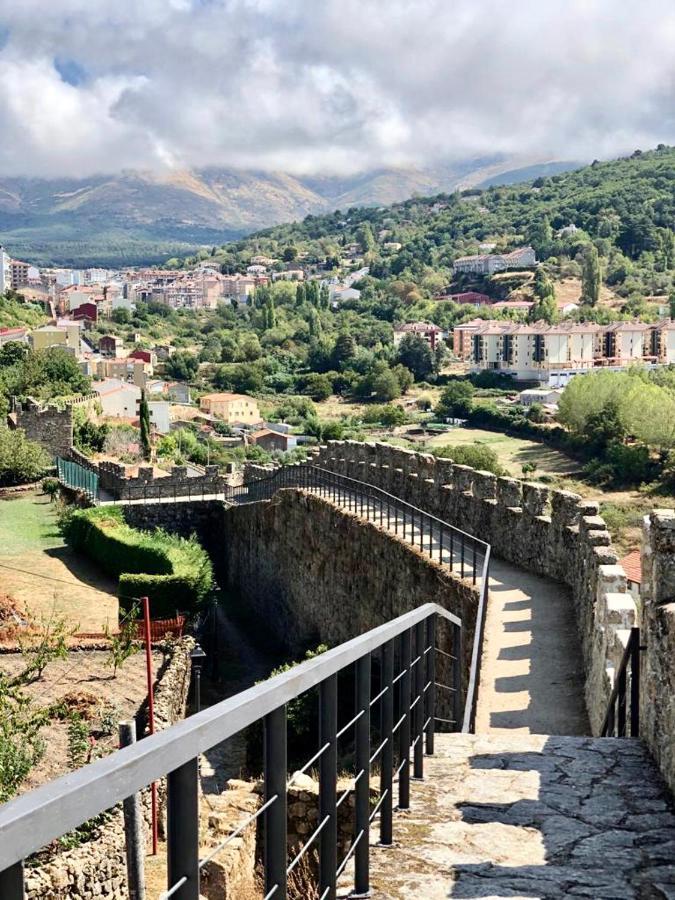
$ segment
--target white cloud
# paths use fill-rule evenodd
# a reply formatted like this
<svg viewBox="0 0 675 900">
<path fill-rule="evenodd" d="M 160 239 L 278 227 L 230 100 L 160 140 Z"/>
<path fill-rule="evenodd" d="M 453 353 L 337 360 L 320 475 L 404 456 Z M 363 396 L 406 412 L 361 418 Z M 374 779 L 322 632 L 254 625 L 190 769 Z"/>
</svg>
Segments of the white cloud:
<svg viewBox="0 0 675 900">
<path fill-rule="evenodd" d="M 671 0 L 643 0 L 639 5 L 610 0 L 453 0 L 163 0 L 5 0 L 0 20 L 9 35 L 0 57 L 0 174 L 81 175 L 132 167 L 205 166 L 281 169 L 295 173 L 343 173 L 387 165 L 426 164 L 499 152 L 590 159 L 675 140 L 675 7 Z M 53 60 L 74 60 L 87 74 L 76 86 L 63 81 Z"/>
</svg>

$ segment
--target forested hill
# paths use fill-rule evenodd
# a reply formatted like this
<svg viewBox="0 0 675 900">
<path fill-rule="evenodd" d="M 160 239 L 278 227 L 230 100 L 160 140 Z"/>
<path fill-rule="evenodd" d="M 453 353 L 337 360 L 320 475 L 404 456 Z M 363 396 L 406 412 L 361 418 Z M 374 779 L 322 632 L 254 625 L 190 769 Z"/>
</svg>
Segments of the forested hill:
<svg viewBox="0 0 675 900">
<path fill-rule="evenodd" d="M 296 252 L 308 262 L 336 262 L 348 244 L 358 243 L 376 279 L 414 281 L 423 296 L 449 283 L 454 258 L 478 251 L 480 243 L 495 243 L 497 252 L 527 242 L 534 246 L 540 259 L 572 264 L 587 243 L 594 242 L 600 255 L 604 280 L 620 295 L 668 293 L 673 287 L 675 207 L 675 148 L 661 145 L 655 150 L 608 162 L 596 162 L 579 170 L 539 178 L 527 184 L 491 187 L 410 200 L 387 207 L 340 210 L 328 215 L 309 215 L 301 222 L 273 227 L 221 248 L 214 254 L 225 270 L 241 266 L 256 253 L 292 258 Z"/>
</svg>

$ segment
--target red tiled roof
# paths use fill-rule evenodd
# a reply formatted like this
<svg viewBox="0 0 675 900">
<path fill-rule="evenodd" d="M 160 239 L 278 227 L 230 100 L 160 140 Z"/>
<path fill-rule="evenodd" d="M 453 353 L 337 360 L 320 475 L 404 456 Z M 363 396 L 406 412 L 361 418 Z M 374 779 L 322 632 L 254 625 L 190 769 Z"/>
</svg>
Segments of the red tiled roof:
<svg viewBox="0 0 675 900">
<path fill-rule="evenodd" d="M 640 550 L 636 549 L 627 554 L 619 563 L 623 568 L 629 581 L 639 584 L 642 582 L 641 555 Z"/>
</svg>

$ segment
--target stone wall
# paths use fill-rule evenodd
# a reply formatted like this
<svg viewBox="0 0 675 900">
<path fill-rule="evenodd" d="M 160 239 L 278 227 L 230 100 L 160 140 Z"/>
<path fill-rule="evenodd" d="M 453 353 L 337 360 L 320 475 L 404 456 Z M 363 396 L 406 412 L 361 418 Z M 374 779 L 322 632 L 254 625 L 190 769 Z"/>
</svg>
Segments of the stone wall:
<svg viewBox="0 0 675 900">
<path fill-rule="evenodd" d="M 432 601 L 460 616 L 464 625 L 464 679 L 468 673 L 478 598 L 477 589 L 402 540 L 375 525 L 337 507 L 327 500 L 297 490 L 283 490 L 271 501 L 229 508 L 224 511 L 224 543 L 215 562 L 221 583 L 235 590 L 242 598 L 248 610 L 292 656 L 299 657 L 307 647 L 323 643 L 335 646 L 424 604 Z"/>
<path fill-rule="evenodd" d="M 100 488 L 115 499 L 142 499 L 199 497 L 212 494 L 222 494 L 231 481 L 221 474 L 217 465 L 206 466 L 202 474 L 188 474 L 188 466 L 173 466 L 167 475 L 156 476 L 152 466 L 139 466 L 137 476 L 127 477 L 125 465 L 109 461 L 94 462 L 74 448 L 67 455 L 69 459 L 96 473 L 99 477 Z"/>
<path fill-rule="evenodd" d="M 36 868 L 26 868 L 26 900 L 99 900 L 104 897 L 113 900 L 124 900 L 128 897 L 122 809 L 116 808 L 87 842 L 76 848 L 55 854 L 48 862 Z M 177 643 L 171 651 L 171 657 L 155 688 L 155 718 L 157 731 L 168 727 L 184 717 L 190 682 L 190 650 L 194 644 L 188 637 Z M 150 791 L 143 791 L 142 802 L 146 824 L 150 821 Z"/>
<path fill-rule="evenodd" d="M 641 685 L 641 734 L 652 751 L 671 790 L 675 791 L 675 510 L 655 510 L 645 519 L 642 556 L 641 627 L 642 662 Z"/>
<path fill-rule="evenodd" d="M 71 405 L 67 405 L 64 409 L 60 409 L 53 405 L 47 405 L 43 406 L 29 398 L 24 404 L 17 403 L 15 410 L 16 427 L 22 429 L 29 440 L 39 443 L 52 457 L 63 456 L 67 455 L 73 444 L 73 414 Z"/>
<path fill-rule="evenodd" d="M 532 572 L 558 580 L 572 588 L 586 673 L 586 700 L 593 733 L 597 734 L 602 724 L 616 668 L 622 656 L 629 627 L 636 622 L 636 610 L 605 523 L 598 513 L 598 503 L 582 500 L 578 495 L 476 470 L 445 460 L 384 444 L 336 441 L 312 451 L 311 463 L 375 485 L 490 543 L 495 555 Z"/>
</svg>

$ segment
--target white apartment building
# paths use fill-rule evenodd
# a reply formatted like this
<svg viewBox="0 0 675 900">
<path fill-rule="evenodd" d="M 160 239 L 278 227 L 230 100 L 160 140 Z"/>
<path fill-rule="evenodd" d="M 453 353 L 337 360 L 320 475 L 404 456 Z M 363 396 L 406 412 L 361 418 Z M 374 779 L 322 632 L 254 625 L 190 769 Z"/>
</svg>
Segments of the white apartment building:
<svg viewBox="0 0 675 900">
<path fill-rule="evenodd" d="M 592 323 L 570 323 L 552 326 L 543 322 L 524 324 L 493 321 L 480 324 L 476 322 L 471 329 L 471 352 L 470 359 L 472 371 L 492 370 L 513 376 L 517 380 L 537 380 L 555 386 L 563 385 L 576 374 L 598 368 L 621 369 L 638 362 L 648 366 L 675 364 L 675 323 L 665 320 L 653 325 L 635 322 L 625 322 L 602 326 Z"/>
<path fill-rule="evenodd" d="M 461 257 L 456 260 L 453 265 L 454 272 L 490 275 L 502 271 L 533 267 L 537 264 L 536 253 L 532 247 L 526 246 L 505 254 L 483 254 Z"/>
</svg>

